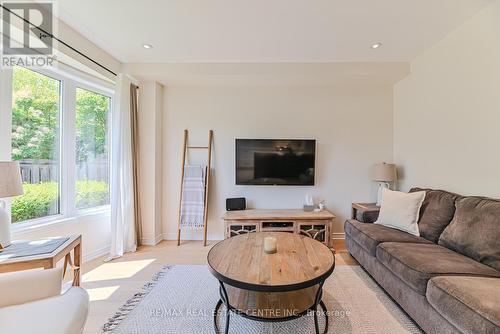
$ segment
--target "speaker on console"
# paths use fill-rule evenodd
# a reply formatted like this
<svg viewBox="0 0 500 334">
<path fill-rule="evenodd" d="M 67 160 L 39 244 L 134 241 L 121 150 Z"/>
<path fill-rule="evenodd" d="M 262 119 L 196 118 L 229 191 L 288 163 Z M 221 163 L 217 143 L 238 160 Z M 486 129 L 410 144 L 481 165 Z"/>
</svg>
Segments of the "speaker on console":
<svg viewBox="0 0 500 334">
<path fill-rule="evenodd" d="M 226 201 L 226 210 L 229 211 L 245 210 L 246 208 L 246 200 L 243 196 L 243 198 L 227 198 Z"/>
</svg>

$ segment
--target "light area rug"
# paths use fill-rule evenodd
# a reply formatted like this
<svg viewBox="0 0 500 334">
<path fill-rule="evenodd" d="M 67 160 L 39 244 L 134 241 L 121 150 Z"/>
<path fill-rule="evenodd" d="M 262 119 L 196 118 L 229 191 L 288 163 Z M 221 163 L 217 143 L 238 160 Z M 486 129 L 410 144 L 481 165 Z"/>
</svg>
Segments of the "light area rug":
<svg viewBox="0 0 500 334">
<path fill-rule="evenodd" d="M 146 284 L 143 290 L 132 297 L 103 328 L 104 333 L 124 334 L 195 333 L 214 333 L 213 320 L 213 310 L 219 298 L 219 283 L 210 273 L 205 265 L 176 265 L 166 267 L 154 277 L 152 282 Z M 328 333 L 385 333 L 389 334 L 402 333 L 422 333 L 409 317 L 396 305 L 362 268 L 355 266 L 337 266 L 332 275 L 324 284 L 323 300 L 330 312 Z M 229 333 L 248 334 L 286 334 L 295 333 L 300 334 L 315 333 L 313 316 L 309 315 L 290 321 L 274 323 L 253 321 L 231 313 Z M 219 327 L 223 328 L 225 317 L 219 318 Z M 320 314 L 320 329 L 324 326 L 323 318 Z"/>
</svg>

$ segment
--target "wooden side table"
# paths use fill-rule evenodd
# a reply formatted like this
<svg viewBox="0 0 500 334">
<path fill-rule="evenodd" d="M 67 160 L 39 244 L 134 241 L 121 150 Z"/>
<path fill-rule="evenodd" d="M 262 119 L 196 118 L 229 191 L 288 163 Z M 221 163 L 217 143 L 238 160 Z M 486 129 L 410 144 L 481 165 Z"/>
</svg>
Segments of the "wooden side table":
<svg viewBox="0 0 500 334">
<path fill-rule="evenodd" d="M 379 215 L 380 207 L 376 206 L 376 203 L 352 203 L 352 214 L 351 218 L 359 221 L 365 223 L 372 223 L 376 221 Z"/>
<path fill-rule="evenodd" d="M 82 256 L 81 243 L 81 235 L 68 237 L 67 240 L 51 252 L 33 255 L 30 254 L 30 248 L 35 252 L 39 245 L 44 240 L 36 241 L 30 241 L 15 243 L 23 246 L 23 256 L 16 256 L 15 252 L 10 254 L 6 252 L 11 246 L 0 253 L 0 273 L 4 273 L 9 272 L 40 268 L 48 269 L 56 267 L 58 261 L 64 258 L 63 276 L 65 274 L 68 264 L 72 267 L 74 273 L 73 286 L 80 286 L 80 269 Z M 74 254 L 73 259 L 71 257 L 72 249 Z"/>
</svg>

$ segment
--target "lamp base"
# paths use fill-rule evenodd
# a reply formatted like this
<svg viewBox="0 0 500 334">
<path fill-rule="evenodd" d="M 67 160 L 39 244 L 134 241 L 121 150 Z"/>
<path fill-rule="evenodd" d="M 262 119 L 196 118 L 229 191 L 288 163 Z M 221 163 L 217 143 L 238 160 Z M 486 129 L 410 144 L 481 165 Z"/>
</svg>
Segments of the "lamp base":
<svg viewBox="0 0 500 334">
<path fill-rule="evenodd" d="M 11 234 L 10 230 L 11 220 L 6 210 L 6 206 L 4 201 L 0 201 L 0 249 L 8 247 L 11 243 Z"/>
<path fill-rule="evenodd" d="M 390 189 L 390 184 L 387 182 L 378 182 L 379 185 L 377 197 L 377 201 L 376 206 L 380 207 L 381 205 L 382 197 L 382 193 L 383 189 Z"/>
</svg>

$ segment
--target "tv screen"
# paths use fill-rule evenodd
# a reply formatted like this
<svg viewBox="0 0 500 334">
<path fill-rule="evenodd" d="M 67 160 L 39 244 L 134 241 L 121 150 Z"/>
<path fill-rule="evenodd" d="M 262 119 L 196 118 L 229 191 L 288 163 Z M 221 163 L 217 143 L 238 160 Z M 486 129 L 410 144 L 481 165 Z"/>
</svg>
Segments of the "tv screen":
<svg viewBox="0 0 500 334">
<path fill-rule="evenodd" d="M 315 154 L 316 140 L 281 139 L 236 139 L 236 185 L 305 185 L 309 186 L 314 185 L 315 169 Z"/>
</svg>

